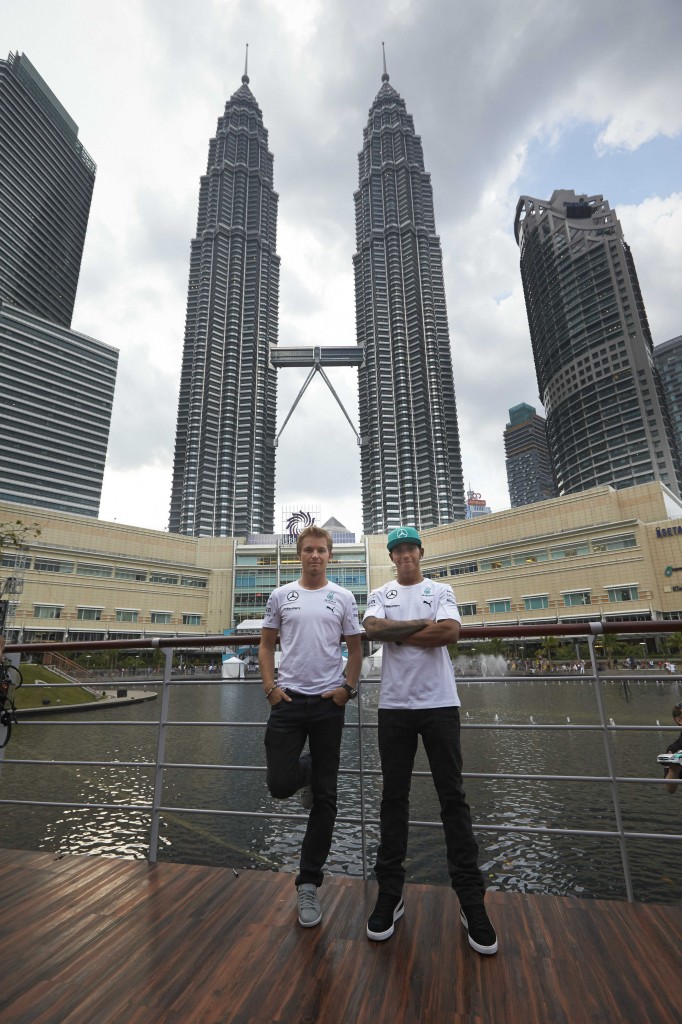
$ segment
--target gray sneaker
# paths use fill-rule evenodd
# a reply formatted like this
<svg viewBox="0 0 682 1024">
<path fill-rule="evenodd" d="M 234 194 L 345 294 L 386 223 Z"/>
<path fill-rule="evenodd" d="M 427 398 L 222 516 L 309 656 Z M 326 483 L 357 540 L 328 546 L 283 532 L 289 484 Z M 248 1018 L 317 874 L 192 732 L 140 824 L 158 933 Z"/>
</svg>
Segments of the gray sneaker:
<svg viewBox="0 0 682 1024">
<path fill-rule="evenodd" d="M 317 891 L 317 887 L 312 883 L 302 883 L 297 887 L 298 897 L 298 917 L 300 925 L 305 928 L 313 927 L 319 924 L 322 918 L 322 913 Z"/>
<path fill-rule="evenodd" d="M 299 791 L 300 802 L 304 810 L 310 811 L 312 809 L 314 797 L 311 785 L 309 781 L 308 784 L 304 785 Z M 306 772 L 308 778 L 310 778 L 312 767 L 312 759 L 310 753 L 305 753 L 300 758 L 300 763 Z"/>
</svg>

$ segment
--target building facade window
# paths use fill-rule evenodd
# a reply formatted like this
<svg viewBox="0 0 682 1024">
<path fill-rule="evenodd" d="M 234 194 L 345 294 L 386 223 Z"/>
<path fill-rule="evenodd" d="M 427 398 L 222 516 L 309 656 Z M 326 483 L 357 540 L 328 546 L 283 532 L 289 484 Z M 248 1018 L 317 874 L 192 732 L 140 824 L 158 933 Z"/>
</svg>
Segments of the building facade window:
<svg viewBox="0 0 682 1024">
<path fill-rule="evenodd" d="M 182 586 L 195 588 L 206 589 L 208 585 L 208 580 L 205 578 L 199 578 L 182 576 L 180 582 Z"/>
<path fill-rule="evenodd" d="M 34 568 L 37 571 L 56 573 L 65 573 L 63 574 L 73 573 L 75 565 L 74 562 L 45 558 L 35 557 Z"/>
<path fill-rule="evenodd" d="M 449 566 L 449 574 L 455 576 L 478 572 L 478 566 L 477 562 L 469 562 L 465 563 L 460 563 Z"/>
<path fill-rule="evenodd" d="M 549 599 L 548 595 L 534 595 L 534 596 L 523 597 L 525 610 L 545 609 L 549 607 Z"/>
<path fill-rule="evenodd" d="M 548 554 L 546 550 L 541 550 L 541 551 L 514 553 L 513 560 L 515 566 L 530 564 L 535 564 L 539 562 L 543 562 L 548 560 Z"/>
<path fill-rule="evenodd" d="M 237 565 L 270 566 L 277 566 L 277 555 L 273 554 L 239 553 L 236 557 L 235 561 Z"/>
<path fill-rule="evenodd" d="M 113 575 L 113 568 L 110 567 L 79 562 L 76 571 L 77 575 L 86 576 L 91 576 L 107 578 L 111 578 Z"/>
<path fill-rule="evenodd" d="M 97 621 L 101 620 L 102 613 L 102 609 L 98 608 L 77 608 L 77 619 L 83 621 Z"/>
<path fill-rule="evenodd" d="M 584 556 L 589 554 L 589 545 L 586 543 L 578 543 L 574 545 L 568 545 L 551 549 L 551 559 L 554 560 Z"/>
<path fill-rule="evenodd" d="M 182 624 L 190 626 L 197 626 L 201 625 L 202 617 L 200 614 L 192 613 L 182 613 Z"/>
<path fill-rule="evenodd" d="M 487 602 L 489 611 L 492 614 L 511 612 L 511 599 L 506 599 L 490 600 Z"/>
<path fill-rule="evenodd" d="M 116 609 L 116 622 L 127 622 L 134 623 L 138 622 L 139 611 L 131 609 Z"/>
<path fill-rule="evenodd" d="M 564 593 L 563 598 L 565 608 L 566 607 L 572 607 L 590 605 L 591 603 L 591 595 L 589 591 L 576 591 L 578 592 Z"/>
<path fill-rule="evenodd" d="M 615 603 L 627 602 L 639 599 L 638 589 L 638 585 L 630 585 L 621 587 L 606 587 L 609 603 Z"/>
<path fill-rule="evenodd" d="M 171 611 L 151 611 L 150 620 L 152 624 L 170 624 L 172 615 Z"/>
<path fill-rule="evenodd" d="M 468 602 L 470 603 L 465 603 L 459 606 L 459 610 L 462 617 L 473 616 L 477 614 L 477 604 L 474 602 Z"/>
<path fill-rule="evenodd" d="M 349 589 L 367 585 L 366 572 L 364 569 L 356 568 L 343 568 L 339 569 L 329 568 L 327 571 L 327 578 L 338 585 Z"/>
<path fill-rule="evenodd" d="M 592 547 L 594 552 L 604 552 L 630 548 L 636 546 L 636 539 L 634 535 L 623 536 L 603 539 L 592 542 Z"/>
<path fill-rule="evenodd" d="M 121 567 L 117 567 L 115 571 L 115 579 L 144 582 L 147 580 L 147 572 L 142 570 L 138 570 L 130 568 Z"/>
<path fill-rule="evenodd" d="M 35 605 L 33 614 L 34 618 L 43 619 L 61 619 L 61 606 L 43 605 Z"/>
<path fill-rule="evenodd" d="M 175 575 L 171 575 L 163 572 L 152 572 L 149 578 L 152 583 L 171 585 L 177 585 L 179 581 L 179 577 Z"/>
<path fill-rule="evenodd" d="M 0 567 L 5 568 L 15 568 L 30 569 L 31 565 L 31 559 L 29 556 L 19 553 L 4 552 L 0 559 Z"/>
<path fill-rule="evenodd" d="M 480 559 L 480 571 L 483 572 L 497 570 L 511 567 L 511 557 L 508 555 L 504 555 L 489 559 Z"/>
</svg>

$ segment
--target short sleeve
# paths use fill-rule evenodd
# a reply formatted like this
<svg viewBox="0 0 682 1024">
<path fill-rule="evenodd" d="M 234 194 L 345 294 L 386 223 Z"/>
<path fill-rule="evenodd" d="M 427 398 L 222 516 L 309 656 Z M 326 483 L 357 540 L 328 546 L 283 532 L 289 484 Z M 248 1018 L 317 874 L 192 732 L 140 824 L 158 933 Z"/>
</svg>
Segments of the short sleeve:
<svg viewBox="0 0 682 1024">
<path fill-rule="evenodd" d="M 369 617 L 373 617 L 385 619 L 386 615 L 383 603 L 383 596 L 381 590 L 378 589 L 371 592 L 368 602 L 366 610 L 363 616 L 363 621 Z"/>
<path fill-rule="evenodd" d="M 343 631 L 344 635 L 350 635 L 360 633 L 359 617 L 356 600 L 351 594 L 345 605 L 345 612 L 343 626 Z"/>
<path fill-rule="evenodd" d="M 439 589 L 438 605 L 436 617 L 436 620 L 451 619 L 461 623 L 461 619 L 453 589 L 448 585 L 442 585 Z"/>
<path fill-rule="evenodd" d="M 274 591 L 269 598 L 266 607 L 265 615 L 263 621 L 263 628 L 280 629 L 281 623 L 281 617 L 279 607 L 279 603 L 276 598 Z"/>
</svg>

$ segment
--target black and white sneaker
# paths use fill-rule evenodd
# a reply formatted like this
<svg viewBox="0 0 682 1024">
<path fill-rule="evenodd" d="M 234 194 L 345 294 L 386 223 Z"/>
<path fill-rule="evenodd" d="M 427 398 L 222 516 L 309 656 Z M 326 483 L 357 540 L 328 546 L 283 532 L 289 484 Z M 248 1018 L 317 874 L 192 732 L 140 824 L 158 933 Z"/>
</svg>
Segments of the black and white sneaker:
<svg viewBox="0 0 682 1024">
<path fill-rule="evenodd" d="M 394 923 L 404 914 L 404 904 L 402 896 L 397 896 L 383 892 L 379 892 L 376 904 L 367 924 L 367 935 L 369 939 L 376 941 L 383 941 L 391 937 L 394 932 Z"/>
<path fill-rule="evenodd" d="M 468 932 L 468 940 L 471 947 L 481 955 L 491 955 L 496 953 L 498 949 L 498 943 L 496 933 L 489 919 L 483 903 L 460 908 L 460 920 Z"/>
</svg>

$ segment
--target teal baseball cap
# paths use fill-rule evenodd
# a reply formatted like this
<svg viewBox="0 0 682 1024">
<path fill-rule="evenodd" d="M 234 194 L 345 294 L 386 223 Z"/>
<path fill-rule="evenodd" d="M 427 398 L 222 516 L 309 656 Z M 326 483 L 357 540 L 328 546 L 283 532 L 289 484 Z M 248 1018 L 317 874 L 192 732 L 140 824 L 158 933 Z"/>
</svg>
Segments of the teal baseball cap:
<svg viewBox="0 0 682 1024">
<path fill-rule="evenodd" d="M 415 544 L 421 548 L 422 542 L 418 531 L 412 527 L 399 527 L 388 532 L 387 543 L 388 552 L 391 552 L 395 546 L 401 543 L 410 543 Z"/>
</svg>

